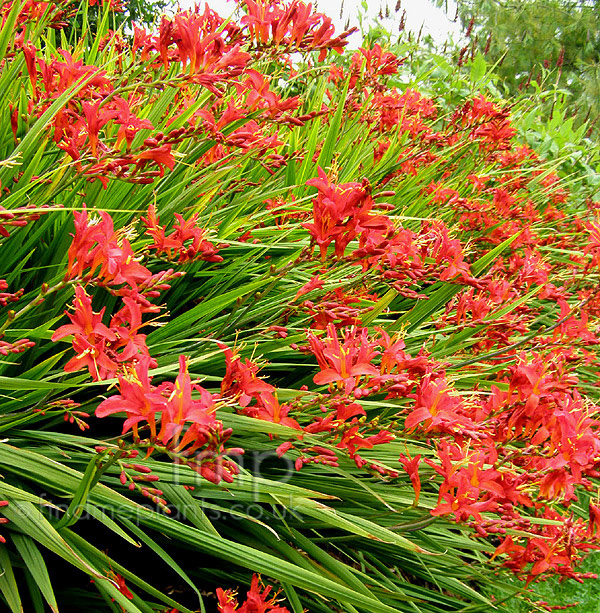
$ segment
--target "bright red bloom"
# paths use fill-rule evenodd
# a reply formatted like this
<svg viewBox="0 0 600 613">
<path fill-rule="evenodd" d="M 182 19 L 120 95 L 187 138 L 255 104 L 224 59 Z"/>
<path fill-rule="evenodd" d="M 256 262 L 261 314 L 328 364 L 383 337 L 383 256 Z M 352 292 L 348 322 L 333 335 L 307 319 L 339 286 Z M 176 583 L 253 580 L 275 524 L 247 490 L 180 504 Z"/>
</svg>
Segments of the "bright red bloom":
<svg viewBox="0 0 600 613">
<path fill-rule="evenodd" d="M 374 446 L 391 442 L 395 438 L 393 434 L 386 430 L 381 430 L 374 435 L 368 436 L 364 436 L 359 430 L 361 425 L 355 425 L 343 431 L 340 441 L 336 446 L 341 449 L 347 449 L 351 457 L 356 460 L 359 457 L 359 465 L 361 459 L 357 454 L 358 449 L 372 449 Z"/>
<path fill-rule="evenodd" d="M 243 407 L 247 407 L 253 399 L 258 397 L 262 394 L 271 394 L 275 391 L 274 387 L 258 377 L 259 366 L 247 359 L 242 361 L 241 357 L 222 343 L 218 343 L 220 348 L 224 351 L 226 362 L 226 373 L 221 384 L 221 395 L 224 397 L 237 397 L 237 402 Z"/>
<path fill-rule="evenodd" d="M 434 431 L 457 433 L 472 434 L 476 433 L 476 427 L 469 415 L 469 410 L 460 397 L 453 393 L 444 377 L 433 378 L 429 374 L 418 384 L 415 396 L 415 407 L 405 419 L 405 428 L 410 431 L 418 425 L 427 432 Z"/>
<path fill-rule="evenodd" d="M 115 114 L 115 123 L 120 124 L 115 145 L 117 149 L 125 138 L 128 150 L 131 146 L 135 135 L 142 129 L 153 129 L 153 124 L 147 119 L 141 119 L 131 112 L 130 103 L 119 97 L 115 97 L 114 102 L 118 110 Z"/>
<path fill-rule="evenodd" d="M 117 583 L 117 588 L 127 599 L 132 600 L 134 599 L 134 595 L 129 589 L 125 581 L 124 577 L 119 574 L 112 573 L 113 580 Z"/>
<path fill-rule="evenodd" d="M 116 341 L 118 336 L 101 322 L 105 307 L 98 314 L 92 311 L 92 299 L 86 293 L 82 285 L 75 288 L 74 313 L 66 313 L 72 323 L 62 326 L 56 330 L 52 337 L 53 342 L 69 336 L 73 336 L 72 344 L 76 354 L 64 367 L 66 372 L 74 372 L 86 366 L 94 380 L 107 379 L 117 371 L 117 363 L 109 357 L 106 351 L 108 343 Z"/>
<path fill-rule="evenodd" d="M 600 505 L 589 502 L 589 521 L 588 534 L 597 540 L 600 538 Z"/>
<path fill-rule="evenodd" d="M 375 376 L 380 373 L 370 361 L 378 354 L 368 336 L 368 330 L 364 328 L 348 328 L 343 333 L 343 342 L 341 343 L 336 329 L 331 323 L 328 327 L 326 337 L 318 337 L 311 332 L 307 336 L 311 352 L 315 355 L 321 370 L 313 379 L 317 385 L 331 384 L 337 382 L 339 387 L 343 387 L 345 394 L 349 393 L 356 387 L 361 376 Z"/>
<path fill-rule="evenodd" d="M 215 415 L 216 407 L 211 394 L 207 390 L 196 384 L 192 384 L 187 365 L 187 359 L 183 356 L 179 356 L 179 363 L 180 370 L 163 412 L 161 420 L 161 429 L 157 437 L 166 445 L 168 444 L 178 450 L 185 448 L 189 443 L 193 446 L 187 450 L 188 454 L 206 443 L 210 435 L 210 430 L 215 424 L 216 420 Z M 192 395 L 193 390 L 200 394 L 200 400 L 193 400 Z M 183 430 L 186 425 L 188 430 Z"/>
<path fill-rule="evenodd" d="M 75 233 L 68 254 L 68 279 L 95 277 L 104 284 L 111 285 L 120 285 L 125 283 L 133 287 L 146 281 L 152 276 L 149 270 L 139 263 L 128 241 L 124 237 L 120 240 L 114 228 L 112 219 L 109 214 L 103 211 L 99 212 L 100 217 L 95 219 L 89 219 L 85 206 L 82 211 L 74 213 L 75 223 Z M 89 269 L 86 276 L 85 269 Z"/>
<path fill-rule="evenodd" d="M 301 429 L 296 420 L 287 416 L 291 408 L 288 404 L 280 404 L 275 392 L 263 392 L 255 396 L 257 402 L 250 406 L 245 407 L 243 411 L 245 415 L 291 427 L 297 429 Z"/>
<path fill-rule="evenodd" d="M 342 257 L 348 244 L 357 237 L 361 236 L 361 248 L 368 241 L 370 234 L 385 235 L 392 229 L 391 222 L 387 217 L 371 214 L 371 210 L 375 204 L 370 194 L 370 188 L 367 182 L 336 185 L 330 181 L 323 169 L 319 167 L 318 172 L 319 177 L 307 181 L 307 185 L 317 187 L 318 195 L 313 201 L 313 222 L 302 224 L 309 232 L 313 239 L 319 247 L 322 261 L 326 258 L 328 246 L 335 241 L 335 253 L 336 257 Z"/>
<path fill-rule="evenodd" d="M 589 241 L 582 252 L 585 254 L 591 254 L 592 258 L 592 265 L 600 267 L 600 220 L 597 221 L 585 224 L 585 228 L 589 234 Z"/>
<path fill-rule="evenodd" d="M 126 412 L 127 418 L 123 425 L 123 434 L 133 427 L 134 436 L 138 437 L 138 423 L 147 422 L 150 427 L 151 436 L 155 437 L 157 432 L 155 415 L 164 410 L 166 402 L 161 389 L 151 385 L 151 378 L 148 373 L 151 363 L 151 359 L 145 357 L 140 359 L 135 367 L 131 368 L 123 374 L 118 374 L 120 394 L 110 397 L 102 402 L 96 409 L 96 417 L 102 418 L 112 414 Z"/>
<path fill-rule="evenodd" d="M 89 143 L 92 155 L 96 158 L 98 154 L 99 134 L 100 130 L 112 119 L 115 117 L 115 112 L 108 109 L 107 106 L 102 106 L 101 100 L 92 104 L 86 101 L 82 101 L 82 105 L 83 115 L 85 119 L 85 128 L 88 135 Z"/>
<path fill-rule="evenodd" d="M 135 164 L 136 168 L 136 171 L 143 171 L 150 162 L 154 162 L 158 166 L 159 170 L 158 174 L 160 177 L 164 176 L 164 168 L 165 166 L 171 170 L 174 168 L 175 163 L 175 159 L 171 151 L 171 145 L 169 144 L 164 145 L 144 150 L 131 158 L 131 162 Z"/>
<path fill-rule="evenodd" d="M 218 587 L 216 591 L 218 602 L 218 607 L 219 613 L 290 613 L 286 607 L 277 605 L 278 592 L 270 595 L 273 586 L 265 586 L 261 584 L 259 576 L 253 575 L 250 589 L 247 593 L 247 600 L 240 606 L 235 593 L 231 590 L 224 590 Z"/>
<path fill-rule="evenodd" d="M 157 386 L 152 385 L 148 369 L 154 365 L 151 357 L 141 357 L 136 366 L 118 374 L 120 393 L 103 401 L 96 409 L 96 416 L 101 418 L 117 413 L 125 412 L 127 418 L 123 426 L 123 434 L 132 428 L 135 438 L 140 438 L 139 425 L 146 423 L 149 428 L 149 441 L 153 446 L 165 448 L 169 453 L 186 459 L 186 464 L 208 480 L 216 484 L 223 480 L 230 483 L 239 470 L 233 462 L 224 458 L 224 454 L 239 455 L 243 453 L 243 449 L 225 449 L 224 444 L 232 434 L 232 429 L 224 429 L 222 423 L 215 417 L 216 405 L 212 395 L 205 389 L 191 381 L 187 366 L 187 359 L 181 355 L 179 361 L 180 371 L 175 383 L 167 381 Z M 199 393 L 199 400 L 193 397 Z"/>
<path fill-rule="evenodd" d="M 67 279 L 82 278 L 86 268 L 90 268 L 92 274 L 100 264 L 101 243 L 114 235 L 112 220 L 109 214 L 105 212 L 99 212 L 100 217 L 95 220 L 90 220 L 85 205 L 81 212 L 75 211 L 74 216 L 75 233 L 68 252 L 68 268 Z"/>
<path fill-rule="evenodd" d="M 218 251 L 210 241 L 206 240 L 207 231 L 197 226 L 198 215 L 194 214 L 189 220 L 185 221 L 181 215 L 175 214 L 177 222 L 173 227 L 173 231 L 166 236 L 165 228 L 159 225 L 160 220 L 156 213 L 155 205 L 150 205 L 147 218 L 141 218 L 147 228 L 146 233 L 153 238 L 153 242 L 148 248 L 155 250 L 156 255 L 165 255 L 170 260 L 177 258 L 179 264 L 200 260 L 211 262 L 220 262 L 224 259 L 218 255 Z"/>
<path fill-rule="evenodd" d="M 465 521 L 471 516 L 477 521 L 482 522 L 481 512 L 494 511 L 499 507 L 494 495 L 503 496 L 505 490 L 500 484 L 502 477 L 500 473 L 492 468 L 485 467 L 493 462 L 485 452 L 480 451 L 468 453 L 464 451 L 457 445 L 453 445 L 445 441 L 441 441 L 438 446 L 437 454 L 441 462 L 440 466 L 430 460 L 424 460 L 445 479 L 440 487 L 437 506 L 431 513 L 436 516 L 440 515 L 453 514 L 457 521 Z"/>
<path fill-rule="evenodd" d="M 400 454 L 399 459 L 400 463 L 402 464 L 408 475 L 415 493 L 415 499 L 413 505 L 417 506 L 419 501 L 421 489 L 421 482 L 418 469 L 421 462 L 421 456 L 420 454 L 412 458 L 408 457 L 403 454 Z"/>
</svg>

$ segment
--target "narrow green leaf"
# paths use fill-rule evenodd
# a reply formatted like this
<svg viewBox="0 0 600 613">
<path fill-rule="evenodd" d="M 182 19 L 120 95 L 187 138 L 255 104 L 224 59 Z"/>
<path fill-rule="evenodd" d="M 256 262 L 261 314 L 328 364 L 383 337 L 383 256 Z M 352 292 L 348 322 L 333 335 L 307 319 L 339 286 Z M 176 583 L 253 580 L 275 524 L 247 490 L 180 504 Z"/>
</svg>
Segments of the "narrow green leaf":
<svg viewBox="0 0 600 613">
<path fill-rule="evenodd" d="M 67 510 L 60 520 L 55 524 L 55 528 L 59 530 L 64 527 L 72 526 L 78 519 L 83 511 L 86 499 L 96 477 L 101 459 L 101 456 L 94 456 L 88 463 L 86 470 L 80 483 Z"/>
<path fill-rule="evenodd" d="M 29 536 L 16 533 L 12 534 L 12 540 L 32 577 L 37 585 L 44 598 L 53 612 L 58 612 L 58 605 L 54 594 L 47 567 L 43 557 L 35 543 Z"/>
<path fill-rule="evenodd" d="M 19 592 L 14 575 L 13 569 L 8 552 L 4 544 L 0 544 L 0 590 L 5 598 L 11 613 L 22 613 L 23 609 Z"/>
<path fill-rule="evenodd" d="M 336 102 L 337 108 L 329 127 L 323 146 L 316 165 L 324 168 L 328 167 L 332 160 L 334 151 L 339 135 L 341 123 L 345 112 L 345 103 L 349 89 L 350 77 L 348 77 L 343 90 L 339 98 Z"/>
<path fill-rule="evenodd" d="M 84 572 L 98 578 L 102 578 L 88 562 L 79 557 L 36 507 L 29 502 L 12 500 L 8 496 L 9 505 L 4 508 L 3 513 L 7 519 L 23 532 L 42 545 L 55 553 Z"/>
<path fill-rule="evenodd" d="M 10 39 L 14 34 L 14 27 L 22 6 L 23 4 L 23 0 L 15 0 L 12 4 L 11 8 L 7 15 L 0 31 L 0 63 L 4 59 Z"/>
<path fill-rule="evenodd" d="M 132 522 L 125 518 L 120 519 L 128 529 L 133 533 L 158 555 L 160 559 L 164 561 L 169 567 L 181 577 L 196 594 L 202 613 L 205 613 L 205 607 L 202 596 L 195 584 L 183 570 L 167 552 L 143 531 Z"/>
</svg>

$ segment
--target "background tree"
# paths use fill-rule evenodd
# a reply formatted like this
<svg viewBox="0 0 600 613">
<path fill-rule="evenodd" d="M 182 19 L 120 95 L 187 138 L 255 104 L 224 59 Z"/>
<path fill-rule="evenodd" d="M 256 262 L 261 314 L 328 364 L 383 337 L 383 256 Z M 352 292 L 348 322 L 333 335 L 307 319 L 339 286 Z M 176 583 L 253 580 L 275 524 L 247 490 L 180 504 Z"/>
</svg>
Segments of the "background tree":
<svg viewBox="0 0 600 613">
<path fill-rule="evenodd" d="M 555 83 L 559 89 L 567 90 L 579 123 L 587 121 L 596 129 L 600 112 L 600 28 L 600 1 L 591 0 L 457 0 L 457 14 L 470 41 L 457 52 L 462 62 L 467 54 L 473 54 L 478 50 L 484 53 L 489 62 L 497 63 L 496 72 L 502 79 L 509 94 L 513 94 L 528 87 L 532 81 Z M 448 8 L 446 0 L 437 0 L 438 5 Z M 551 114 L 552 104 L 546 110 Z"/>
<path fill-rule="evenodd" d="M 133 24 L 149 27 L 157 21 L 165 8 L 174 8 L 174 4 L 168 0 L 98 0 L 94 2 L 89 2 L 84 10 L 79 10 L 76 2 L 66 2 L 66 14 L 69 18 L 68 25 L 65 29 L 65 34 L 70 42 L 74 43 L 83 33 L 83 23 L 91 31 L 95 31 L 101 18 L 104 7 L 109 8 L 109 27 L 115 31 L 123 25 L 125 34 L 133 32 Z"/>
</svg>

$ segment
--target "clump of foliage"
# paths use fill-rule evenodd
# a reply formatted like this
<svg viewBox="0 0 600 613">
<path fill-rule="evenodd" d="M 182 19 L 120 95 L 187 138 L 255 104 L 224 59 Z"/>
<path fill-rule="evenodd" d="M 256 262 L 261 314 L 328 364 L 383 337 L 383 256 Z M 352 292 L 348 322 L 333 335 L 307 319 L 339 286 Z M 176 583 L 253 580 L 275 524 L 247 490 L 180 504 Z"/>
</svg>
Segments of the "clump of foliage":
<svg viewBox="0 0 600 613">
<path fill-rule="evenodd" d="M 475 93 L 446 110 L 399 79 L 400 59 L 376 43 L 351 54 L 345 66 L 329 62 L 332 52 L 343 53 L 348 32 L 337 36 L 329 19 L 297 0 L 264 4 L 247 0 L 239 23 L 200 7 L 161 19 L 157 32 L 110 30 L 114 6 L 104 3 L 92 37 L 85 5 L 9 1 L 1 5 L 0 154 L 2 262 L 0 491 L 4 519 L 0 588 L 6 608 L 138 611 L 323 611 L 430 612 L 502 610 L 511 596 L 526 598 L 533 611 L 551 608 L 524 588 L 550 575 L 583 581 L 578 565 L 587 552 L 598 548 L 600 453 L 598 383 L 600 228 L 596 202 L 571 194 L 553 166 L 517 139 L 508 108 Z M 74 7 L 83 37 L 69 44 L 62 32 Z M 512 574 L 524 582 L 520 588 L 505 579 Z"/>
</svg>

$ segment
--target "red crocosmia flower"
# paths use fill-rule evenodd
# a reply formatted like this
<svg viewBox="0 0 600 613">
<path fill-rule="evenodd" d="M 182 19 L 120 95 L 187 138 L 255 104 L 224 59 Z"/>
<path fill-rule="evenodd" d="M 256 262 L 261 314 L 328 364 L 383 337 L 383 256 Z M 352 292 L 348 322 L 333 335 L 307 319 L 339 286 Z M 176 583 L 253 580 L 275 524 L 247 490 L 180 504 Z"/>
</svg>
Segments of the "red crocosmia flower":
<svg viewBox="0 0 600 613">
<path fill-rule="evenodd" d="M 360 423 L 349 428 L 344 431 L 339 442 L 336 447 L 342 449 L 347 449 L 351 457 L 356 460 L 358 457 L 358 464 L 363 459 L 356 455 L 359 449 L 372 449 L 375 445 L 384 444 L 390 442 L 395 438 L 393 434 L 386 430 L 380 430 L 377 434 L 365 437 L 359 430 Z"/>
<path fill-rule="evenodd" d="M 515 542 L 512 536 L 506 536 L 503 540 L 501 544 L 497 547 L 492 557 L 491 558 L 492 560 L 498 556 L 504 554 L 519 554 L 523 552 L 525 548 Z"/>
<path fill-rule="evenodd" d="M 132 157 L 132 162 L 135 163 L 137 171 L 143 171 L 150 162 L 154 162 L 159 168 L 159 176 L 164 176 L 164 168 L 165 166 L 171 170 L 174 168 L 175 162 L 175 158 L 171 152 L 171 144 L 166 144 L 164 145 L 144 150 Z"/>
<path fill-rule="evenodd" d="M 539 560 L 543 556 L 541 564 L 532 568 L 528 577 L 528 582 L 534 579 L 536 575 L 548 569 L 563 576 L 573 578 L 581 582 L 586 575 L 576 572 L 574 567 L 581 560 L 581 552 L 600 549 L 597 544 L 589 541 L 589 536 L 586 525 L 583 519 L 577 519 L 562 516 L 554 510 L 546 508 L 543 514 L 545 518 L 560 522 L 558 525 L 543 526 L 539 528 L 540 538 L 530 539 L 527 549 L 532 561 Z M 543 546 L 550 546 L 549 551 Z"/>
<path fill-rule="evenodd" d="M 132 600 L 134 599 L 134 595 L 129 589 L 126 584 L 124 577 L 119 574 L 112 573 L 112 577 L 117 586 L 117 588 L 127 599 Z"/>
<path fill-rule="evenodd" d="M 280 405 L 274 387 L 257 376 L 259 368 L 256 364 L 247 359 L 242 361 L 239 355 L 232 352 L 226 345 L 219 343 L 219 347 L 224 351 L 226 359 L 226 373 L 221 385 L 221 396 L 226 397 L 237 397 L 237 402 L 243 409 L 243 414 L 252 417 L 288 426 L 297 429 L 301 429 L 297 421 L 287 416 L 291 408 L 288 404 Z"/>
<path fill-rule="evenodd" d="M 358 51 L 352 58 L 351 64 L 359 64 L 365 75 L 367 75 L 372 78 L 382 75 L 396 74 L 400 65 L 403 61 L 393 53 L 389 52 L 384 52 L 380 45 L 375 43 L 371 49 L 360 47 Z"/>
<path fill-rule="evenodd" d="M 336 412 L 335 416 L 337 420 L 343 421 L 347 421 L 357 416 L 363 416 L 367 414 L 364 409 L 359 403 L 354 402 L 343 401 L 345 402 L 336 403 L 334 406 Z M 361 388 L 356 388 L 355 392 L 360 389 Z"/>
<path fill-rule="evenodd" d="M 30 42 L 23 46 L 22 49 L 34 94 L 34 98 L 37 98 L 37 59 L 36 55 L 39 50 Z"/>
<path fill-rule="evenodd" d="M 360 236 L 362 248 L 368 239 L 370 233 L 385 234 L 391 229 L 391 221 L 386 217 L 371 214 L 371 210 L 375 204 L 370 194 L 370 188 L 367 182 L 336 185 L 330 181 L 323 169 L 319 167 L 318 172 L 318 177 L 310 180 L 306 184 L 317 188 L 318 192 L 317 196 L 313 201 L 313 222 L 302 224 L 308 231 L 314 241 L 319 247 L 322 261 L 326 258 L 328 246 L 335 241 L 335 253 L 336 257 L 342 257 L 347 246 L 351 241 Z"/>
<path fill-rule="evenodd" d="M 88 83 L 87 87 L 101 88 L 109 91 L 113 88 L 110 81 L 106 76 L 106 71 L 98 69 L 98 67 L 91 65 L 84 65 L 81 60 L 75 61 L 70 53 L 62 49 L 58 52 L 63 56 L 64 62 L 54 61 L 51 66 L 59 74 L 59 81 L 57 87 L 57 93 L 61 93 L 67 89 L 77 81 L 84 78 L 93 77 Z"/>
<path fill-rule="evenodd" d="M 584 247 L 583 254 L 591 254 L 592 258 L 592 264 L 596 266 L 600 266 L 600 220 L 593 222 L 589 222 L 585 224 L 585 228 L 589 234 L 589 243 Z"/>
<path fill-rule="evenodd" d="M 472 278 L 469 272 L 469 266 L 464 260 L 464 255 L 461 243 L 458 239 L 451 239 L 449 235 L 449 230 L 443 222 L 434 222 L 432 223 L 426 222 L 421 231 L 420 241 L 423 246 L 427 245 L 426 252 L 423 254 L 435 259 L 437 269 L 442 267 L 442 271 L 439 275 L 440 280 L 450 280 L 459 275 L 466 281 L 470 281 Z"/>
<path fill-rule="evenodd" d="M 410 431 L 420 424 L 427 431 L 438 430 L 450 432 L 475 432 L 475 426 L 470 418 L 461 398 L 450 393 L 451 389 L 444 377 L 434 379 L 430 376 L 426 376 L 417 387 L 415 398 L 415 407 L 405 420 L 405 428 Z"/>
<path fill-rule="evenodd" d="M 74 219 L 75 233 L 68 251 L 68 266 L 67 279 L 82 278 L 86 268 L 90 268 L 91 274 L 100 264 L 96 257 L 101 248 L 99 243 L 114 235 L 114 230 L 111 217 L 105 212 L 100 212 L 100 217 L 93 221 L 89 219 L 85 204 L 81 212 L 74 211 Z"/>
<path fill-rule="evenodd" d="M 177 222 L 173 227 L 173 231 L 167 236 L 165 232 L 165 228 L 159 225 L 160 220 L 156 213 L 155 205 L 150 205 L 147 218 L 141 218 L 147 228 L 146 233 L 155 240 L 148 248 L 155 250 L 157 255 L 165 255 L 170 260 L 177 258 L 180 264 L 192 261 L 200 260 L 212 262 L 219 262 L 223 261 L 214 245 L 206 239 L 207 231 L 197 226 L 198 215 L 193 215 L 187 222 L 180 214 L 174 214 Z"/>
<path fill-rule="evenodd" d="M 142 321 L 142 313 L 147 311 L 141 302 L 130 295 L 122 296 L 124 306 L 111 318 L 110 327 L 116 334 L 118 339 L 111 347 L 114 352 L 118 362 L 124 362 L 136 360 L 140 355 L 149 356 L 148 349 L 146 343 L 146 334 L 139 334 L 139 329 L 144 325 Z"/>
<path fill-rule="evenodd" d="M 92 311 L 92 300 L 86 293 L 82 285 L 75 288 L 74 313 L 66 313 L 72 323 L 60 327 L 52 336 L 52 341 L 56 341 L 69 336 L 73 336 L 72 344 L 76 354 L 64 367 L 66 372 L 74 372 L 86 366 L 94 380 L 106 379 L 114 374 L 117 369 L 117 364 L 106 354 L 106 344 L 117 340 L 116 334 L 101 322 L 105 307 L 98 314 Z"/>
<path fill-rule="evenodd" d="M 134 55 L 139 50 L 141 50 L 140 61 L 145 62 L 148 60 L 149 56 L 152 51 L 156 52 L 158 49 L 156 42 L 148 31 L 144 27 L 139 27 L 135 24 L 132 24 L 134 32 L 133 37 L 133 41 L 131 50 Z"/>
<path fill-rule="evenodd" d="M 100 248 L 96 251 L 91 267 L 93 271 L 97 262 L 101 265 L 98 275 L 104 284 L 115 285 L 126 283 L 133 287 L 148 281 L 152 276 L 149 270 L 139 263 L 129 243 L 125 238 L 119 241 L 116 234 L 109 234 L 100 240 Z"/>
<path fill-rule="evenodd" d="M 277 604 L 278 592 L 271 595 L 272 586 L 263 586 L 260 582 L 258 575 L 253 575 L 250 589 L 247 593 L 247 600 L 240 606 L 235 593 L 231 590 L 224 590 L 217 588 L 216 592 L 218 603 L 218 609 L 219 613 L 290 613 L 288 609 Z"/>
<path fill-rule="evenodd" d="M 501 109 L 498 105 L 491 101 L 489 101 L 481 94 L 474 98 L 469 102 L 465 103 L 467 107 L 470 106 L 470 116 L 472 120 L 479 120 L 483 119 L 487 120 L 494 119 L 502 119 L 507 117 L 508 111 Z"/>
<path fill-rule="evenodd" d="M 236 44 L 219 57 L 212 67 L 213 68 L 219 70 L 227 70 L 227 76 L 230 77 L 241 73 L 243 68 L 244 68 L 251 58 L 251 55 L 244 51 L 242 51 L 240 45 Z"/>
<path fill-rule="evenodd" d="M 200 386 L 191 382 L 187 367 L 187 358 L 180 356 L 180 371 L 175 383 L 165 382 L 158 386 L 152 386 L 148 370 L 152 363 L 151 357 L 143 356 L 134 367 L 130 366 L 118 376 L 120 394 L 111 397 L 100 404 L 96 410 L 96 417 L 105 417 L 112 414 L 123 412 L 128 416 L 123 427 L 123 433 L 132 428 L 135 438 L 139 438 L 139 424 L 147 423 L 150 431 L 149 439 L 152 445 L 166 447 L 170 453 L 186 458 L 186 464 L 208 480 L 216 484 L 224 480 L 230 484 L 239 470 L 237 466 L 222 455 L 242 455 L 244 450 L 237 448 L 227 449 L 223 446 L 232 434 L 232 429 L 224 429 L 222 423 L 215 418 L 216 405 L 211 394 Z M 196 400 L 191 394 L 199 394 L 200 398 Z"/>
<path fill-rule="evenodd" d="M 269 39 L 269 33 L 271 24 L 276 16 L 279 17 L 280 10 L 275 5 L 259 2 L 254 2 L 254 0 L 245 0 L 245 5 L 247 13 L 241 20 L 241 23 L 248 24 L 251 35 L 259 43 L 266 44 Z M 276 29 L 277 38 L 282 41 L 283 37 Z"/>
<path fill-rule="evenodd" d="M 418 505 L 421 488 L 421 483 L 418 469 L 421 462 L 421 456 L 420 454 L 412 458 L 408 457 L 400 453 L 399 458 L 400 463 L 402 464 L 408 475 L 415 493 L 414 507 Z"/>
<path fill-rule="evenodd" d="M 176 14 L 173 19 L 172 39 L 177 46 L 180 61 L 185 65 L 189 63 L 189 74 L 200 71 L 209 65 L 214 63 L 214 58 L 221 55 L 225 49 L 225 44 L 221 37 L 221 33 L 212 30 L 210 15 L 208 9 L 201 16 L 197 11 L 187 11 Z"/>
<path fill-rule="evenodd" d="M 151 385 L 151 378 L 148 372 L 152 362 L 151 358 L 143 356 L 134 367 L 129 367 L 124 374 L 118 373 L 120 394 L 110 397 L 102 402 L 97 408 L 95 412 L 96 417 L 102 418 L 112 414 L 124 412 L 127 416 L 123 426 L 123 433 L 133 428 L 134 436 L 138 439 L 138 425 L 142 422 L 147 422 L 150 428 L 151 437 L 155 438 L 157 433 L 156 420 L 156 414 L 165 410 L 166 406 L 166 400 L 163 394 L 164 386 L 155 387 Z"/>
<path fill-rule="evenodd" d="M 234 590 L 224 590 L 221 588 L 216 588 L 216 594 L 218 602 L 218 609 L 219 613 L 236 613 L 236 611 L 239 611 L 239 604 L 236 597 Z"/>
<path fill-rule="evenodd" d="M 380 372 L 383 374 L 389 374 L 395 371 L 398 367 L 400 363 L 405 361 L 408 356 L 404 350 L 405 346 L 404 340 L 398 335 L 391 337 L 386 331 L 381 328 L 376 328 L 380 335 L 379 344 L 383 349 L 381 353 Z"/>
<path fill-rule="evenodd" d="M 510 121 L 503 119 L 498 120 L 492 120 L 481 125 L 473 130 L 472 134 L 472 138 L 480 140 L 480 147 L 483 149 L 493 150 L 510 149 L 511 145 L 510 139 L 516 134 L 516 129 L 511 126 Z"/>
<path fill-rule="evenodd" d="M 273 393 L 275 388 L 258 377 L 259 366 L 247 359 L 242 361 L 241 356 L 229 349 L 224 343 L 217 343 L 224 352 L 226 360 L 226 373 L 221 384 L 221 395 L 224 397 L 238 397 L 237 401 L 241 407 L 247 407 L 253 399 L 264 393 Z"/>
<path fill-rule="evenodd" d="M 102 100 L 92 103 L 82 101 L 82 108 L 85 121 L 86 131 L 88 136 L 91 152 L 95 158 L 98 154 L 99 132 L 108 122 L 115 117 L 115 112 L 110 110 L 105 106 L 101 106 Z"/>
<path fill-rule="evenodd" d="M 316 289 L 319 289 L 323 287 L 324 283 L 325 282 L 320 279 L 319 275 L 315 275 L 304 285 L 300 288 L 294 298 L 293 302 L 297 301 L 300 297 L 311 292 Z"/>
<path fill-rule="evenodd" d="M 188 369 L 187 359 L 183 356 L 179 356 L 179 363 L 180 370 L 162 415 L 161 428 L 158 437 L 164 444 L 168 444 L 177 450 L 181 450 L 190 443 L 194 443 L 196 447 L 203 446 L 209 436 L 209 430 L 216 423 L 215 415 L 216 407 L 211 394 L 199 385 L 192 384 Z M 200 394 L 200 400 L 194 400 L 191 395 L 194 390 Z M 186 424 L 188 428 L 184 431 Z"/>
<path fill-rule="evenodd" d="M 146 281 L 151 275 L 150 271 L 138 262 L 129 242 L 124 238 L 119 246 L 116 240 L 103 244 L 101 254 L 102 261 L 99 276 L 104 284 L 113 285 L 120 285 L 125 283 L 133 287 Z"/>
<path fill-rule="evenodd" d="M 156 250 L 158 256 L 164 253 L 171 255 L 172 250 L 177 250 L 180 246 L 172 234 L 169 238 L 166 237 L 165 228 L 159 224 L 160 220 L 156 213 L 156 208 L 152 203 L 148 209 L 147 218 L 141 217 L 141 221 L 146 225 L 146 234 L 152 237 L 154 241 L 150 246 L 150 248 Z"/>
<path fill-rule="evenodd" d="M 115 97 L 114 102 L 117 108 L 117 112 L 115 115 L 115 123 L 120 125 L 115 146 L 117 149 L 121 144 L 124 138 L 125 139 L 128 151 L 136 134 L 142 129 L 153 129 L 153 124 L 147 119 L 141 119 L 131 112 L 130 105 L 131 103 L 119 97 Z"/>
<path fill-rule="evenodd" d="M 341 344 L 335 326 L 329 324 L 327 331 L 327 336 L 319 338 L 313 332 L 307 335 L 311 352 L 315 355 L 321 370 L 313 379 L 317 385 L 336 383 L 343 387 L 345 394 L 350 393 L 356 387 L 361 376 L 376 376 L 380 372 L 370 363 L 378 353 L 373 347 L 366 328 L 348 328 L 343 333 L 343 340 Z"/>
<path fill-rule="evenodd" d="M 244 414 L 253 417 L 267 421 L 277 423 L 297 429 L 301 429 L 297 421 L 287 416 L 291 408 L 286 404 L 280 405 L 276 393 L 264 392 L 256 395 L 256 404 L 244 408 Z"/>
<path fill-rule="evenodd" d="M 119 243 L 117 235 L 114 230 L 112 219 L 108 213 L 101 211 L 99 218 L 90 220 L 85 207 L 81 213 L 75 211 L 75 233 L 68 254 L 68 268 L 67 279 L 85 278 L 86 268 L 90 277 L 96 276 L 100 282 L 106 285 L 116 285 L 127 284 L 134 287 L 147 281 L 152 276 L 149 270 L 139 263 L 128 241 L 123 238 Z"/>
<path fill-rule="evenodd" d="M 104 5 L 108 5 L 109 9 L 116 12 L 120 12 L 124 11 L 123 0 L 89 0 L 89 5 L 92 6 L 103 4 Z"/>
<path fill-rule="evenodd" d="M 589 507 L 589 523 L 588 532 L 589 536 L 599 541 L 600 535 L 600 504 L 595 504 L 590 502 Z"/>
<path fill-rule="evenodd" d="M 270 90 L 270 81 L 264 74 L 252 69 L 247 69 L 245 73 L 247 77 L 242 86 L 246 91 L 245 105 L 249 111 L 253 111 L 259 108 L 264 108 L 268 110 L 268 116 L 274 119 L 280 117 L 283 112 L 296 109 L 300 104 L 299 97 L 283 99 L 274 92 Z M 238 91 L 243 91 L 242 87 L 238 86 Z"/>
<path fill-rule="evenodd" d="M 467 521 L 471 515 L 476 521 L 482 521 L 481 512 L 492 512 L 498 510 L 498 503 L 494 498 L 504 496 L 504 489 L 501 484 L 502 474 L 492 468 L 487 468 L 495 459 L 483 451 L 466 452 L 458 444 L 451 444 L 446 441 L 439 441 L 437 452 L 441 465 L 437 465 L 434 461 L 428 459 L 424 461 L 445 479 L 440 487 L 437 507 L 430 512 L 435 516 L 453 514 L 457 521 Z"/>
</svg>

